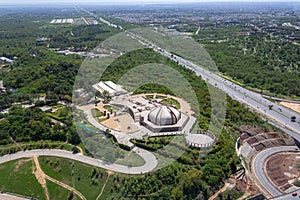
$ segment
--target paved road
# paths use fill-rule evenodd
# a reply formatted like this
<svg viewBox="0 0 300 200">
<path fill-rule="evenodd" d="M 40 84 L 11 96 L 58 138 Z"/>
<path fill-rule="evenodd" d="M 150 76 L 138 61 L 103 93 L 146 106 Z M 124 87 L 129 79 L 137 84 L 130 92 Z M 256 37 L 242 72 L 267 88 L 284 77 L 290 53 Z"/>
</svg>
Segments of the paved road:
<svg viewBox="0 0 300 200">
<path fill-rule="evenodd" d="M 127 31 L 126 31 L 130 37 L 138 41 L 142 44 L 148 47 L 178 63 L 188 69 L 193 71 L 205 81 L 213 86 L 218 88 L 226 93 L 231 97 L 236 100 L 242 103 L 247 105 L 249 107 L 275 123 L 291 131 L 289 134 L 300 142 L 300 114 L 285 107 L 279 104 L 270 101 L 264 98 L 261 94 L 251 91 L 223 78 L 217 74 L 201 67 L 177 55 L 175 55 L 153 44 L 149 43 L 149 41 L 144 41 L 141 37 Z M 296 116 L 296 122 L 291 121 L 292 116 Z"/>
<path fill-rule="evenodd" d="M 253 158 L 252 166 L 253 172 L 254 174 L 261 184 L 268 192 L 272 197 L 275 197 L 284 194 L 279 190 L 275 187 L 275 186 L 271 184 L 267 177 L 265 173 L 265 163 L 266 159 L 270 157 L 271 155 L 282 152 L 295 151 L 299 152 L 298 148 L 295 146 L 284 146 L 280 147 L 276 147 L 268 149 L 265 150 L 256 155 L 254 159 Z"/>
<path fill-rule="evenodd" d="M 280 196 L 270 199 L 271 200 L 294 200 L 298 199 L 299 200 L 300 196 L 300 190 L 296 190 L 298 191 L 294 191 L 298 194 L 295 196 L 293 196 L 292 193 L 291 193 L 284 195 Z"/>
<path fill-rule="evenodd" d="M 283 99 L 283 98 L 274 97 L 266 95 L 262 95 L 263 97 L 278 101 L 281 101 L 291 103 L 300 104 L 300 101 L 298 100 Z"/>
<path fill-rule="evenodd" d="M 300 114 L 293 111 L 278 104 L 272 102 L 266 99 L 260 94 L 246 89 L 221 77 L 214 73 L 204 69 L 198 66 L 175 55 L 171 56 L 171 54 L 167 52 L 163 52 L 163 54 L 174 60 L 178 62 L 187 68 L 192 70 L 198 75 L 202 77 L 208 83 L 222 90 L 234 99 L 248 106 L 274 122 L 287 129 L 291 130 L 290 135 L 299 141 L 300 141 Z M 296 122 L 292 122 L 291 119 L 292 115 L 296 117 Z"/>
<path fill-rule="evenodd" d="M 28 200 L 31 198 L 26 198 L 15 196 L 8 194 L 0 194 L 0 199 L 3 200 Z"/>
<path fill-rule="evenodd" d="M 274 103 L 264 98 L 261 94 L 251 91 L 223 78 L 215 73 L 205 69 L 177 55 L 175 55 L 158 46 L 153 43 L 149 42 L 149 38 L 146 40 L 141 36 L 126 30 L 122 27 L 112 23 L 100 17 L 100 18 L 94 14 L 84 9 L 80 8 L 83 11 L 88 13 L 103 22 L 110 26 L 120 29 L 127 33 L 128 36 L 142 44 L 167 57 L 177 62 L 184 67 L 193 71 L 204 80 L 208 83 L 226 92 L 229 96 L 238 101 L 246 105 L 278 125 L 287 129 L 291 132 L 287 133 L 300 142 L 300 113 L 295 112 L 279 104 Z M 296 122 L 292 122 L 291 119 L 292 115 L 296 117 Z"/>
<path fill-rule="evenodd" d="M 132 150 L 145 160 L 145 164 L 141 166 L 137 167 L 131 167 L 123 165 L 117 164 L 110 164 L 98 159 L 96 159 L 79 154 L 74 154 L 71 152 L 63 150 L 52 149 L 36 150 L 23 151 L 12 154 L 10 154 L 0 157 L 0 164 L 15 160 L 22 158 L 27 158 L 35 156 L 51 156 L 65 158 L 78 161 L 86 164 L 102 168 L 112 171 L 120 173 L 129 174 L 141 174 L 153 171 L 157 165 L 157 161 L 155 156 L 151 153 L 141 148 L 136 147 Z"/>
<path fill-rule="evenodd" d="M 193 71 L 204 80 L 208 83 L 222 90 L 228 94 L 232 98 L 246 105 L 262 115 L 276 125 L 282 127 L 282 129 L 287 130 L 287 134 L 288 134 L 300 142 L 300 114 L 293 111 L 278 104 L 272 102 L 264 98 L 261 94 L 251 91 L 223 78 L 215 73 L 207 70 L 198 66 L 191 62 L 181 57 L 168 52 L 164 49 L 153 44 L 154 43 L 149 43 L 149 38 L 147 41 L 135 34 L 125 30 L 128 35 L 142 44 L 171 59 L 188 69 Z M 282 193 L 269 183 L 263 173 L 262 168 L 262 163 L 256 160 L 254 165 L 256 172 L 260 178 L 264 186 L 273 196 L 277 196 Z M 268 155 L 277 151 L 288 150 L 283 148 L 281 150 L 277 148 L 272 148 L 261 153 L 262 158 L 258 157 L 258 160 L 266 159 Z M 296 121 L 292 123 L 291 118 L 296 116 Z"/>
<path fill-rule="evenodd" d="M 131 142 L 129 141 L 132 139 L 129 134 L 121 132 L 122 131 L 118 131 L 112 130 L 110 128 L 110 134 L 114 136 L 120 145 L 121 144 L 122 144 L 131 148 L 135 147 L 133 146 L 135 145 Z M 87 118 L 88 121 L 95 127 L 101 131 L 105 132 L 108 127 L 106 127 L 100 123 L 94 118 L 92 114 L 91 109 L 85 109 L 84 112 L 86 114 Z M 150 155 L 150 152 L 149 153 Z"/>
</svg>

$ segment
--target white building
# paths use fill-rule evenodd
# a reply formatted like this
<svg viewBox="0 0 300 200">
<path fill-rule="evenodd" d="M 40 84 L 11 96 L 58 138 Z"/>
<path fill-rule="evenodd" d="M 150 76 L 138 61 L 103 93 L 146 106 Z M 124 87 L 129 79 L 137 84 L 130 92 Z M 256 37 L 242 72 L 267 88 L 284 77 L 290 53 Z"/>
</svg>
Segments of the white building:
<svg viewBox="0 0 300 200">
<path fill-rule="evenodd" d="M 129 92 L 125 90 L 124 90 L 122 86 L 116 84 L 111 81 L 107 81 L 103 82 L 102 81 L 98 83 L 94 85 L 93 84 L 93 88 L 98 91 L 102 94 L 105 90 L 106 91 L 108 92 L 110 97 L 118 96 L 123 94 L 127 94 Z"/>
<path fill-rule="evenodd" d="M 7 63 L 11 65 L 13 64 L 14 60 L 4 57 L 0 57 L 0 64 L 3 63 Z"/>
</svg>

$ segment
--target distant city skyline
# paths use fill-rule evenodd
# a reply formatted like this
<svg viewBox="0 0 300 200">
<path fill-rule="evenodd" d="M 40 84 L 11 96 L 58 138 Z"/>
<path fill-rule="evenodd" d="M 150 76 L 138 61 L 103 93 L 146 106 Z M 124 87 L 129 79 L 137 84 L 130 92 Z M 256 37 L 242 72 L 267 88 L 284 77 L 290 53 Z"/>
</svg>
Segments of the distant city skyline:
<svg viewBox="0 0 300 200">
<path fill-rule="evenodd" d="M 49 3 L 53 4 L 54 3 L 91 3 L 112 4 L 116 4 L 121 3 L 119 4 L 138 3 L 142 4 L 153 3 L 188 3 L 215 2 L 287 2 L 288 1 L 283 0 L 74 0 L 46 0 L 42 1 L 38 0 L 10 0 L 9 2 L 6 0 L 0 0 L 0 4 L 34 4 Z M 300 2 L 300 0 L 288 0 L 289 3 L 290 2 Z"/>
</svg>

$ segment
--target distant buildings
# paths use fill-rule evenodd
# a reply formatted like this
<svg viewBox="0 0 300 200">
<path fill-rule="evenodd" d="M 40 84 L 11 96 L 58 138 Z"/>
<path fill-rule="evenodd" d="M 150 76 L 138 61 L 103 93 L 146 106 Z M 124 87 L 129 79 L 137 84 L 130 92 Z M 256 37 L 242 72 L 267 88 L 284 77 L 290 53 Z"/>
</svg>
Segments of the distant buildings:
<svg viewBox="0 0 300 200">
<path fill-rule="evenodd" d="M 50 41 L 52 39 L 43 37 L 41 38 L 36 39 L 37 44 L 38 43 L 42 43 L 48 41 Z"/>
<path fill-rule="evenodd" d="M 70 23 L 74 23 L 74 20 L 72 19 L 54 19 L 49 23 L 54 24 Z"/>
<path fill-rule="evenodd" d="M 36 44 L 37 46 L 42 45 L 43 45 L 47 42 L 52 40 L 49 38 L 41 37 L 43 38 L 40 38 L 36 39 Z"/>
<path fill-rule="evenodd" d="M 49 23 L 54 24 L 80 24 L 95 25 L 99 24 L 97 20 L 88 18 L 80 17 L 82 18 L 76 18 L 72 19 L 74 18 L 64 19 L 54 19 Z"/>
</svg>

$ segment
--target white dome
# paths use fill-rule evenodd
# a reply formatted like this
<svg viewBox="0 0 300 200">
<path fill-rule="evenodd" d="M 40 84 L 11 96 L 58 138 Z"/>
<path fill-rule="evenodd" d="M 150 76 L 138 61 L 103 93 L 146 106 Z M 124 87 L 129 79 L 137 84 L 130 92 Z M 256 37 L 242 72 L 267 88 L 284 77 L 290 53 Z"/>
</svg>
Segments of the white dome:
<svg viewBox="0 0 300 200">
<path fill-rule="evenodd" d="M 149 113 L 148 118 L 148 120 L 156 125 L 160 126 L 171 125 L 177 124 L 181 117 L 181 113 L 176 109 L 172 107 L 162 106 L 160 107 L 155 108 Z"/>
</svg>

